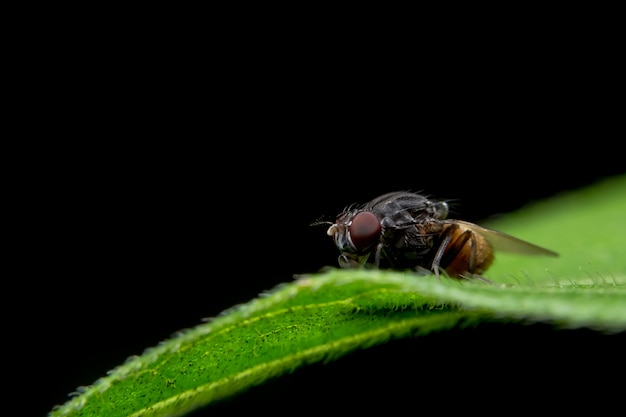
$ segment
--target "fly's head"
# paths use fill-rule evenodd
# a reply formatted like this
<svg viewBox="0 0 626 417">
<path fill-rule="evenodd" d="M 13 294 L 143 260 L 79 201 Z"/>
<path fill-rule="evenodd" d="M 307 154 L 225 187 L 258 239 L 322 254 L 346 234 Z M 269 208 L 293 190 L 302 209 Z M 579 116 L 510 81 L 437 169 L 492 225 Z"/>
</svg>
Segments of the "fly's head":
<svg viewBox="0 0 626 417">
<path fill-rule="evenodd" d="M 364 264 L 367 260 L 371 253 L 375 252 L 380 240 L 382 229 L 381 220 L 371 211 L 359 210 L 343 212 L 337 218 L 336 222 L 328 228 L 327 234 L 333 238 L 334 242 L 341 254 L 339 258 L 339 263 L 342 268 L 350 268 Z"/>
</svg>

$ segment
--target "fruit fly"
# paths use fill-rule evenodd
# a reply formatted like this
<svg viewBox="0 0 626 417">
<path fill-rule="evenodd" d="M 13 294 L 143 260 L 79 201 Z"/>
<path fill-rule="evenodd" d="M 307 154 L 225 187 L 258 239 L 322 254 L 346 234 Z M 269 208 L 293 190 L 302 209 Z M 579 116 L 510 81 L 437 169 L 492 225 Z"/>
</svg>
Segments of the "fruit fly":
<svg viewBox="0 0 626 417">
<path fill-rule="evenodd" d="M 332 237 L 340 253 L 339 264 L 341 268 L 352 268 L 364 266 L 372 266 L 382 269 L 409 270 L 434 272 L 438 279 L 441 274 L 453 278 L 476 278 L 486 281 L 481 275 L 489 268 L 494 259 L 494 250 L 498 250 L 531 255 L 559 256 L 555 252 L 503 233 L 462 220 L 448 219 L 449 207 L 445 201 L 432 201 L 419 194 L 401 191 L 384 194 L 361 206 L 353 206 L 340 213 L 328 229 L 327 234 Z"/>
</svg>

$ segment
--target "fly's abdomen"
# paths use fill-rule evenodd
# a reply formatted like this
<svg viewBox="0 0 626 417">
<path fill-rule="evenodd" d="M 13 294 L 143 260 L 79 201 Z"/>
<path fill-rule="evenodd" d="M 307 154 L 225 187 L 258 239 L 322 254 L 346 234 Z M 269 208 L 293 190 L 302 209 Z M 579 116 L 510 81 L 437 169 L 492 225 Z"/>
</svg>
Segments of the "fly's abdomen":
<svg viewBox="0 0 626 417">
<path fill-rule="evenodd" d="M 483 236 L 461 225 L 452 223 L 446 225 L 441 240 L 443 254 L 439 263 L 439 267 L 444 270 L 448 276 L 456 278 L 463 277 L 470 277 L 473 275 L 480 275 L 487 270 L 494 260 L 493 250 L 491 246 Z"/>
</svg>

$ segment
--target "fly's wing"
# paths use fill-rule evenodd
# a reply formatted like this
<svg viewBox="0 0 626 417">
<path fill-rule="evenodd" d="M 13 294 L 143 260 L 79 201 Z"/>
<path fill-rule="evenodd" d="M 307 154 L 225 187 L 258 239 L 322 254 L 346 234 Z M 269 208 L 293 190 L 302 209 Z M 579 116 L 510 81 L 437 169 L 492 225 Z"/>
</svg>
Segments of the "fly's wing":
<svg viewBox="0 0 626 417">
<path fill-rule="evenodd" d="M 469 222 L 458 220 L 449 220 L 444 223 L 454 223 L 463 228 L 466 228 L 484 237 L 491 245 L 495 250 L 528 255 L 543 255 L 557 257 L 558 253 L 504 233 L 482 227 Z"/>
</svg>

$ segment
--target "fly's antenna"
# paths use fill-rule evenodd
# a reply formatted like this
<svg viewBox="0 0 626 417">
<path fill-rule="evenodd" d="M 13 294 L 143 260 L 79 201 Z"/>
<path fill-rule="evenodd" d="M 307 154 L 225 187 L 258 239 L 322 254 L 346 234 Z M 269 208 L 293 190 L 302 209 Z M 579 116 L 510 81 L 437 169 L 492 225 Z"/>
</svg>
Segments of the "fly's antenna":
<svg viewBox="0 0 626 417">
<path fill-rule="evenodd" d="M 332 221 L 324 220 L 324 216 L 321 216 L 315 221 L 314 222 L 309 224 L 309 226 L 332 225 L 333 224 L 335 224 Z"/>
</svg>

